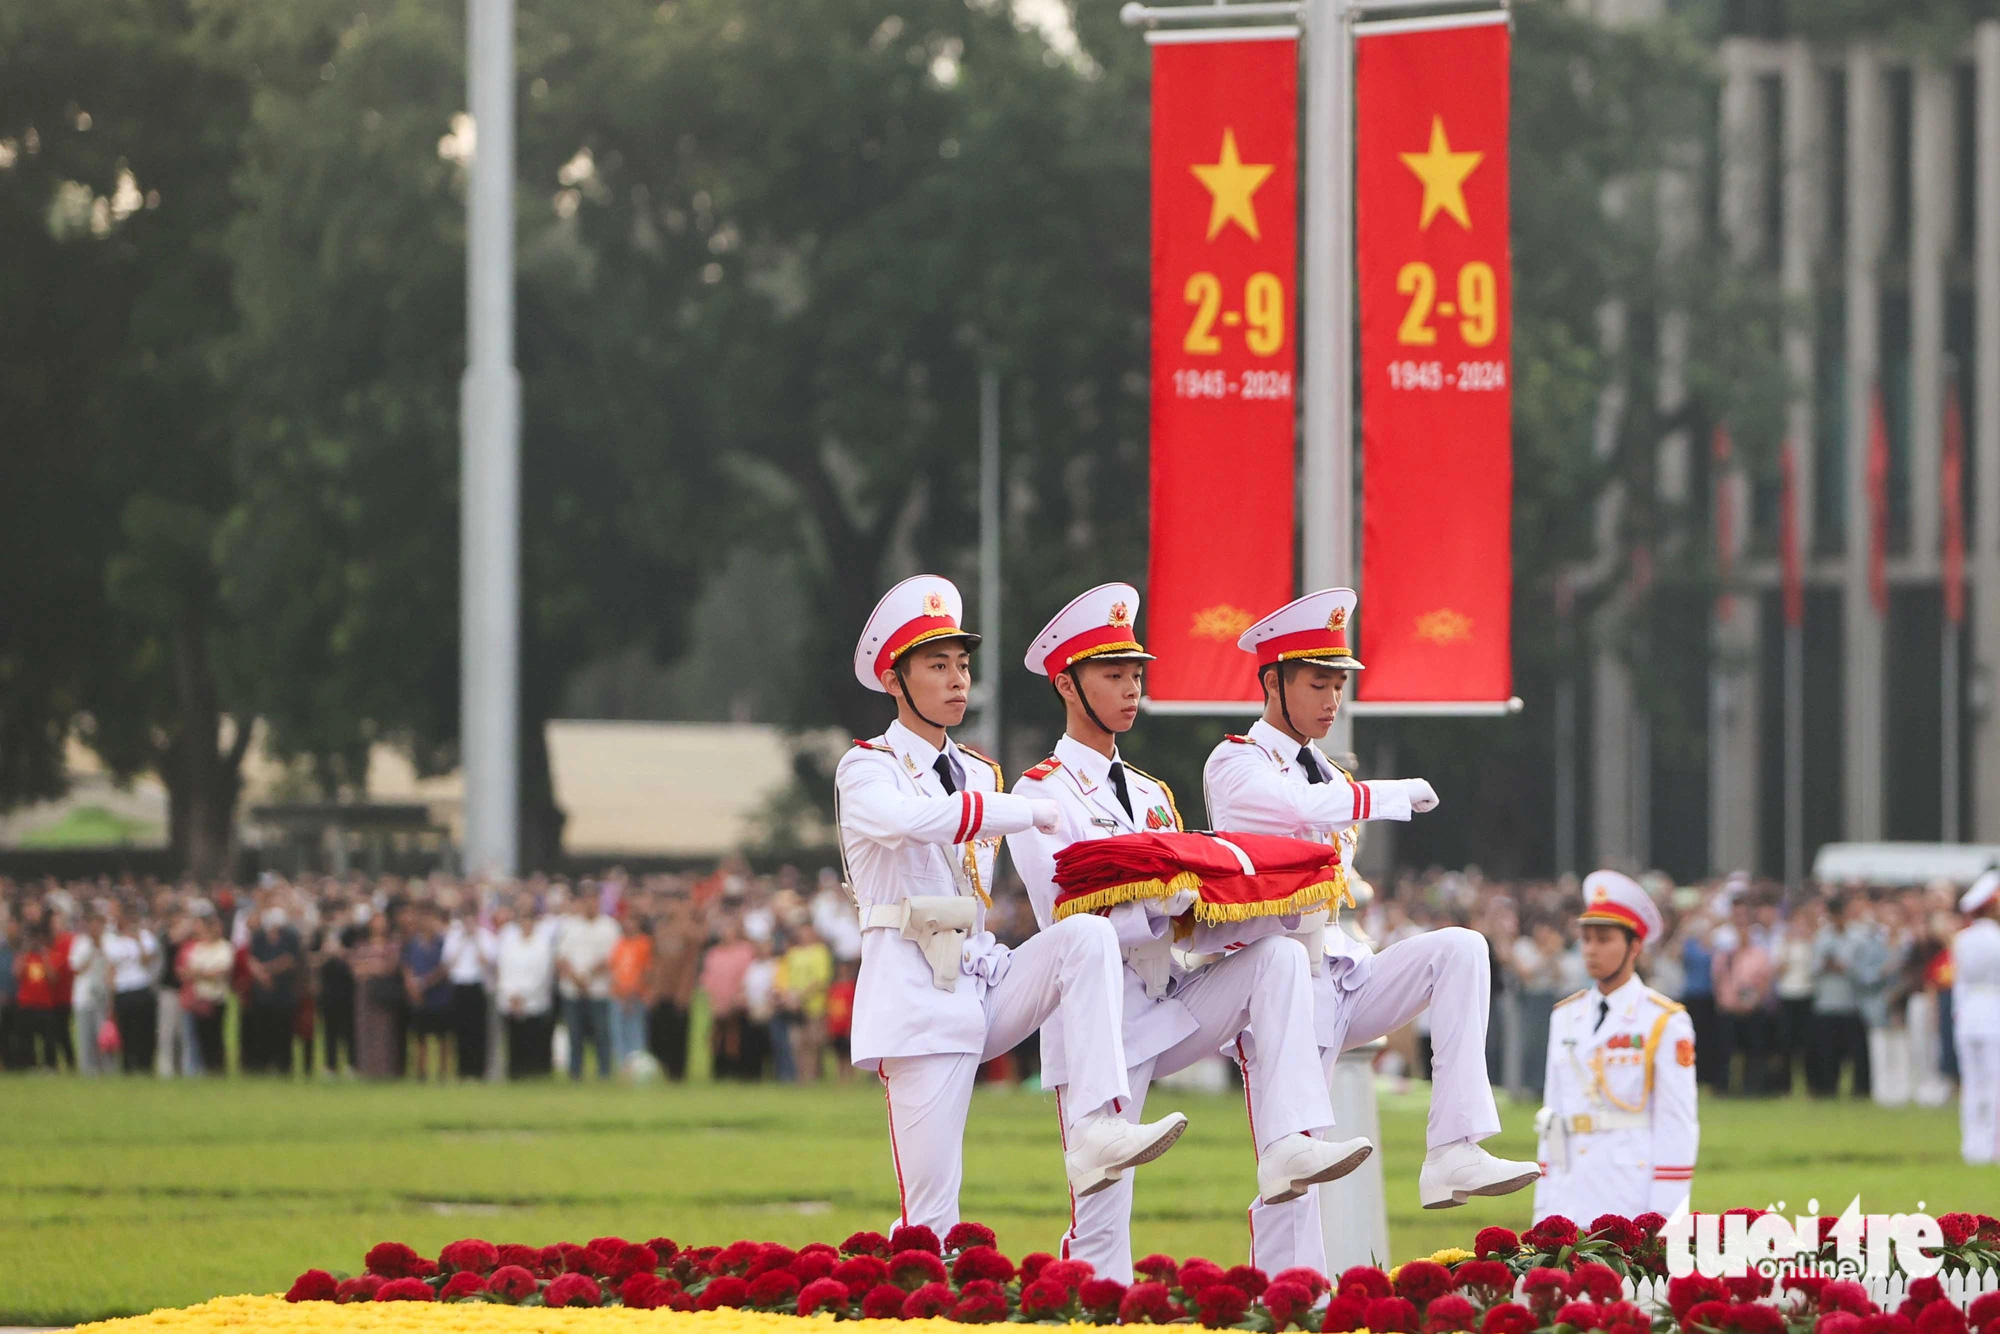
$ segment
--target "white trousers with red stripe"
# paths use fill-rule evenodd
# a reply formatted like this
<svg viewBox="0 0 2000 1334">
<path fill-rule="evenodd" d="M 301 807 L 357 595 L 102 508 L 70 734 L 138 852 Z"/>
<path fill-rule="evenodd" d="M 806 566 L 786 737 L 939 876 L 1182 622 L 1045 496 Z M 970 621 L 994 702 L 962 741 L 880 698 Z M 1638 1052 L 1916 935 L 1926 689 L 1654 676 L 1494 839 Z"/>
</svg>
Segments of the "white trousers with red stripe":
<svg viewBox="0 0 2000 1334">
<path fill-rule="evenodd" d="M 978 1065 L 1015 1048 L 1060 1009 L 1068 1039 L 1069 1066 L 1078 1114 L 1102 1110 L 1129 1095 L 1122 1035 L 1122 964 L 1115 930 L 1105 918 L 1079 914 L 1052 925 L 1012 951 L 1006 976 L 985 991 L 986 1045 L 981 1053 L 945 1053 L 884 1058 L 878 1067 L 887 1103 L 900 1203 L 900 1224 L 928 1226 L 940 1236 L 959 1220 L 958 1200 L 963 1174 L 964 1131 Z"/>
<path fill-rule="evenodd" d="M 1960 1033 L 1954 1036 L 1960 1071 L 1961 1148 L 1963 1160 L 1968 1163 L 1981 1164 L 2000 1161 L 2000 1036 L 1970 1035 Z"/>
<path fill-rule="evenodd" d="M 1285 1135 L 1329 1127 L 1333 1116 L 1326 1083 L 1319 1078 L 1312 1014 L 1311 975 L 1303 946 L 1287 936 L 1261 938 L 1186 977 L 1173 995 L 1195 1018 L 1198 1028 L 1179 1043 L 1127 1072 L 1132 1094 L 1122 1110 L 1128 1121 L 1140 1121 L 1151 1079 L 1179 1071 L 1236 1043 L 1246 1027 L 1255 1027 L 1256 1042 L 1246 1042 L 1246 1105 L 1258 1151 Z M 1090 1262 L 1099 1276 L 1125 1283 L 1132 1281 L 1131 1217 L 1135 1175 L 1129 1172 L 1113 1186 L 1072 1203 L 1072 1222 L 1061 1243 L 1060 1255 Z"/>
<path fill-rule="evenodd" d="M 1498 1133 L 1501 1125 L 1487 1072 L 1485 1048 L 1490 1002 L 1490 966 L 1486 941 L 1477 932 L 1455 927 L 1419 934 L 1392 945 L 1375 955 L 1366 981 L 1353 992 L 1344 992 L 1323 973 L 1314 984 L 1315 1003 L 1340 1007 L 1346 1018 L 1339 1046 L 1320 1050 L 1319 1072 L 1327 1088 L 1340 1051 L 1370 1042 L 1412 1021 L 1427 1005 L 1431 1010 L 1432 1092 L 1427 1131 L 1427 1145 L 1436 1148 L 1462 1139 L 1477 1141 Z M 1316 1186 L 1297 1200 L 1270 1207 L 1254 1200 L 1250 1210 L 1251 1262 L 1271 1274 L 1297 1265 L 1325 1272 L 1325 1251 Z"/>
</svg>

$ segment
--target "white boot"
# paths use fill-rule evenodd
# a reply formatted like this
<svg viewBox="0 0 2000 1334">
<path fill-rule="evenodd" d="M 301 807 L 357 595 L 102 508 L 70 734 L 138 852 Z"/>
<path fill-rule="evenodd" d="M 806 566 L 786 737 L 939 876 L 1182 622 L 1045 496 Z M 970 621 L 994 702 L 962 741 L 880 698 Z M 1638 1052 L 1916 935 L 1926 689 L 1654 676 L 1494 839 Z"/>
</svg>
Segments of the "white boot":
<svg viewBox="0 0 2000 1334">
<path fill-rule="evenodd" d="M 1258 1184 L 1261 1201 L 1266 1205 L 1275 1205 L 1299 1198 L 1311 1185 L 1343 1177 L 1360 1165 L 1374 1150 L 1367 1138 L 1334 1141 L 1313 1138 L 1303 1133 L 1293 1133 L 1280 1138 L 1260 1155 L 1258 1165 Z"/>
<path fill-rule="evenodd" d="M 1539 1179 L 1541 1173 L 1537 1163 L 1500 1159 L 1468 1140 L 1429 1150 L 1420 1172 L 1419 1190 L 1422 1208 L 1433 1209 L 1463 1205 L 1470 1196 L 1499 1196 L 1522 1189 Z"/>
<path fill-rule="evenodd" d="M 1150 1124 L 1133 1124 L 1109 1113 L 1099 1113 L 1083 1118 L 1071 1136 L 1071 1146 L 1065 1154 L 1065 1164 L 1071 1188 L 1077 1198 L 1091 1195 L 1116 1183 L 1127 1169 L 1154 1161 L 1170 1149 L 1185 1130 L 1188 1121 L 1178 1111 Z"/>
</svg>

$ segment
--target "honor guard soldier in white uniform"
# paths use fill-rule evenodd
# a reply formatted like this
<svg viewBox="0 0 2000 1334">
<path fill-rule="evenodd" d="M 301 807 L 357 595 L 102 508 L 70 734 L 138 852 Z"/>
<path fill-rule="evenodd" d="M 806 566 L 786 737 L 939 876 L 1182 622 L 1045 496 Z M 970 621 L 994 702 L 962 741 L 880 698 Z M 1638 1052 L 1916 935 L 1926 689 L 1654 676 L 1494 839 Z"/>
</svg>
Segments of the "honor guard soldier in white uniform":
<svg viewBox="0 0 2000 1334">
<path fill-rule="evenodd" d="M 1104 910 L 1123 947 L 1124 1039 L 1131 1095 L 1124 1114 L 1137 1121 L 1152 1081 L 1211 1057 L 1254 1024 L 1257 1041 L 1246 1071 L 1246 1101 L 1257 1145 L 1259 1198 L 1275 1203 L 1300 1197 L 1312 1184 L 1347 1174 L 1373 1151 L 1366 1138 L 1334 1143 L 1311 1135 L 1332 1125 L 1332 1109 L 1316 1056 L 1309 963 L 1303 944 L 1282 934 L 1267 935 L 1190 974 L 1173 959 L 1174 944 L 1200 952 L 1211 929 L 1192 924 L 1193 890 L 1166 899 L 1120 904 Z M 1066 708 L 1067 729 L 1051 756 L 1029 769 L 1016 789 L 1018 795 L 1053 801 L 1061 811 L 1058 827 L 1011 834 L 1008 842 L 1043 931 L 1055 927 L 1055 855 L 1072 843 L 1134 832 L 1181 830 L 1178 807 L 1167 785 L 1122 760 L 1116 742 L 1136 721 L 1147 654 L 1134 634 L 1140 598 L 1132 586 L 1114 582 L 1083 593 L 1049 621 L 1026 656 L 1029 670 L 1047 677 Z M 1090 1262 L 1100 1276 L 1130 1283 L 1132 1183 L 1129 1178 L 1097 1195 L 1075 1201 L 1061 1254 Z M 1073 1073 L 1072 1032 L 1065 1016 L 1055 1016 L 1042 1029 L 1043 1079 L 1062 1096 Z"/>
<path fill-rule="evenodd" d="M 1536 1120 L 1544 1175 L 1535 1195 L 1535 1221 L 1556 1213 L 1584 1225 L 1607 1212 L 1630 1218 L 1649 1211 L 1669 1217 L 1689 1199 L 1699 1137 L 1693 1024 L 1682 1006 L 1646 986 L 1634 972 L 1646 942 L 1662 935 L 1663 922 L 1657 906 L 1638 884 L 1617 872 L 1597 871 L 1584 881 L 1585 908 L 1579 919 L 1583 962 L 1596 984 L 1557 1003 L 1552 1014 L 1545 1081 L 1545 1103 Z"/>
<path fill-rule="evenodd" d="M 1114 1185 L 1127 1170 L 1168 1150 L 1186 1125 L 1179 1114 L 1142 1127 L 1122 1115 L 1129 1093 L 1122 1030 L 1119 946 L 1111 923 L 1089 915 L 1066 921 L 1010 952 L 983 928 L 1000 837 L 1032 827 L 1058 828 L 1061 814 L 1052 802 L 1002 793 L 997 764 L 947 737 L 968 707 L 970 649 L 979 639 L 959 626 L 962 599 L 951 582 L 920 575 L 896 586 L 877 604 L 855 651 L 855 672 L 866 687 L 895 697 L 898 717 L 879 737 L 857 743 L 836 768 L 836 808 L 840 845 L 864 934 L 851 1037 L 854 1065 L 876 1070 L 885 1089 L 903 1224 L 927 1226 L 941 1235 L 958 1221 L 964 1130 L 976 1070 L 981 1063 L 1010 1050 L 1059 1012 L 1071 1037 L 1065 1164 L 1072 1192 L 1081 1197 Z"/>
<path fill-rule="evenodd" d="M 1955 934 L 1951 949 L 1954 1041 L 1960 1074 L 1962 1156 L 1967 1163 L 2000 1162 L 2000 919 L 2000 869 L 1990 869 L 1977 879 L 1959 901 L 1959 909 L 1971 922 Z"/>
<path fill-rule="evenodd" d="M 1501 1128 L 1484 1061 L 1491 984 L 1487 944 L 1477 933 L 1456 926 L 1416 935 L 1376 954 L 1325 914 L 1301 923 L 1313 943 L 1316 1039 L 1327 1079 L 1341 1051 L 1373 1041 L 1431 1009 L 1434 1083 L 1419 1193 L 1423 1208 L 1453 1207 L 1474 1195 L 1500 1195 L 1521 1189 L 1538 1178 L 1535 1164 L 1496 1158 L 1477 1144 Z M 1349 673 L 1362 669 L 1347 641 L 1357 596 L 1349 589 L 1327 589 L 1302 597 L 1262 619 L 1239 637 L 1239 647 L 1254 654 L 1266 701 L 1263 715 L 1246 735 L 1226 737 L 1205 762 L 1204 786 L 1210 820 L 1216 828 L 1337 843 L 1350 867 L 1364 820 L 1406 820 L 1439 804 L 1434 790 L 1422 779 L 1356 781 L 1314 744 L 1332 727 Z M 1250 1210 L 1255 1262 L 1270 1271 L 1296 1265 L 1325 1270 L 1318 1200 L 1308 1197 L 1276 1206 L 1259 1201 Z"/>
</svg>

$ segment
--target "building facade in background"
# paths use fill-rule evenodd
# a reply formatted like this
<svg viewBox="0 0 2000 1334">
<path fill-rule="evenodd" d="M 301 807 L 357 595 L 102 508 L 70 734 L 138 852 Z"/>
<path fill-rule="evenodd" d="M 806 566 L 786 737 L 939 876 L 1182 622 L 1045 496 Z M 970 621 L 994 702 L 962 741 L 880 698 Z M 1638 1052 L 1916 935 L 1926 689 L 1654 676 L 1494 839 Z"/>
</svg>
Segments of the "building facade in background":
<svg viewBox="0 0 2000 1334">
<path fill-rule="evenodd" d="M 1957 52 L 1810 42 L 1763 18 L 1720 44 L 1721 97 L 1712 154 L 1714 221 L 1737 264 L 1761 268 L 1782 288 L 1788 316 L 1784 347 L 1801 606 L 1802 671 L 1788 677 L 1781 509 L 1787 493 L 1765 451 L 1680 439 L 1662 445 L 1660 487 L 1700 514 L 1704 488 L 1723 595 L 1682 629 L 1706 636 L 1707 692 L 1687 711 L 1706 732 L 1706 774 L 1670 774 L 1654 707 L 1605 633 L 1577 682 L 1588 701 L 1564 736 L 1565 754 L 1585 767 L 1558 835 L 1559 852 L 1605 864 L 1674 864 L 1667 847 L 1705 825 L 1707 869 L 1785 872 L 1788 838 L 1805 857 L 1830 840 L 2000 840 L 2000 21 L 1984 21 Z M 1657 329 L 1663 394 L 1676 393 L 1674 316 Z M 1601 17 L 1642 21 L 1660 9 L 1634 0 Z M 1963 603 L 1948 595 L 1955 543 L 1963 553 Z M 1962 446 L 1954 483 L 1947 457 L 1955 417 Z M 1789 735 L 1784 706 L 1792 695 L 1802 707 Z M 1801 752 L 1788 784 L 1788 735 Z"/>
</svg>

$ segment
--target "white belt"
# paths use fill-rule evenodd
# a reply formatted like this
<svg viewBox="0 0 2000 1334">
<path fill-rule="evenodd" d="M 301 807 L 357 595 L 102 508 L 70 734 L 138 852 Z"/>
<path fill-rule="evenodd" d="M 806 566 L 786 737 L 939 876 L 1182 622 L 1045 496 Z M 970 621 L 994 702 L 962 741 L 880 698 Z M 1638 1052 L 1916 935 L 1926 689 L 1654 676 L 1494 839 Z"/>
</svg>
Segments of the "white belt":
<svg viewBox="0 0 2000 1334">
<path fill-rule="evenodd" d="M 1611 1109 L 1592 1113 L 1568 1115 L 1559 1119 L 1570 1133 L 1580 1134 L 1644 1128 L 1650 1125 L 1650 1118 L 1647 1113 Z"/>
<path fill-rule="evenodd" d="M 963 945 L 976 922 L 977 902 L 966 896 L 913 896 L 891 904 L 868 905 L 859 910 L 862 930 L 895 930 L 918 945 L 933 968 L 935 988 L 955 992 L 961 967 Z"/>
</svg>

